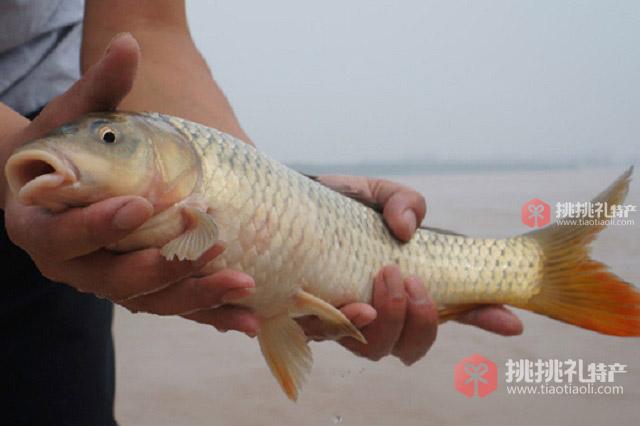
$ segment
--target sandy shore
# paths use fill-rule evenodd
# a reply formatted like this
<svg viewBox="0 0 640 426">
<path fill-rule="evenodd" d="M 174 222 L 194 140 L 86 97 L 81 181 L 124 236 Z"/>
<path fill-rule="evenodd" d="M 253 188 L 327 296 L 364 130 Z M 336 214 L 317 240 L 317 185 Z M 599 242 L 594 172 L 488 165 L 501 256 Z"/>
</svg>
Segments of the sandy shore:
<svg viewBox="0 0 640 426">
<path fill-rule="evenodd" d="M 471 327 L 453 323 L 442 326 L 436 344 L 425 358 L 409 369 L 393 358 L 374 363 L 355 357 L 332 342 L 313 344 L 315 366 L 298 403 L 293 405 L 281 393 L 263 361 L 256 341 L 235 333 L 221 334 L 212 329 L 175 318 L 164 318 L 141 314 L 134 315 L 117 308 L 114 329 L 117 354 L 117 420 L 124 425 L 331 425 L 335 424 L 356 425 L 567 424 L 571 425 L 636 424 L 640 409 L 640 339 L 626 339 L 603 336 L 524 312 L 525 333 L 520 337 L 502 338 Z M 550 202 L 587 200 L 607 186 L 622 170 L 588 170 L 429 175 L 394 178 L 418 189 L 427 196 L 429 205 L 428 224 L 471 235 L 500 237 L 526 232 L 520 221 L 520 205 L 535 196 Z M 504 384 L 505 362 L 509 359 L 583 359 L 587 362 L 621 363 L 628 365 L 626 374 L 617 375 L 615 384 L 624 386 L 624 395 L 515 396 L 507 394 Z M 629 282 L 640 283 L 640 213 L 634 213 L 636 225 L 613 227 L 605 231 L 595 243 L 594 254 Z M 499 389 L 485 398 L 468 399 L 453 388 L 453 368 L 458 361 L 476 352 L 494 361 L 499 367 Z M 640 205 L 640 184 L 635 180 L 628 198 L 628 203 Z"/>
</svg>

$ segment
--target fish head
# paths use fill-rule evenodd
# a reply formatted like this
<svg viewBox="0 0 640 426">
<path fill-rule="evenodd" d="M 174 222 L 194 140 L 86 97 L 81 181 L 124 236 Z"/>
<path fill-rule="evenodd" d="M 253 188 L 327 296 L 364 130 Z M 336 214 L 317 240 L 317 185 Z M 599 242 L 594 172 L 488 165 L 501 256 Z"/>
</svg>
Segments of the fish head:
<svg viewBox="0 0 640 426">
<path fill-rule="evenodd" d="M 9 187 L 23 204 L 40 206 L 56 213 L 71 207 L 80 207 L 115 196 L 126 195 L 138 195 L 147 198 L 154 206 L 163 208 L 178 201 L 192 191 L 198 176 L 194 166 L 197 159 L 192 147 L 175 129 L 143 114 L 117 113 L 91 113 L 74 122 L 66 124 L 41 138 L 28 143 L 18 148 L 7 161 L 5 172 Z"/>
</svg>

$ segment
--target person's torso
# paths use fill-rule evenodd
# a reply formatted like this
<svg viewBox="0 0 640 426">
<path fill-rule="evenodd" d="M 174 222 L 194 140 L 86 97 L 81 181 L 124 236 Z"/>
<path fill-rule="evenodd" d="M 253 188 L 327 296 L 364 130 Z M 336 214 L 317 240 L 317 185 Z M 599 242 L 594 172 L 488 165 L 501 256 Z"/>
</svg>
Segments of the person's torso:
<svg viewBox="0 0 640 426">
<path fill-rule="evenodd" d="M 30 113 L 43 106 L 52 98 L 63 92 L 79 77 L 80 71 L 79 60 L 84 0 L 0 0 L 0 102 L 5 103 L 22 114 Z"/>
</svg>

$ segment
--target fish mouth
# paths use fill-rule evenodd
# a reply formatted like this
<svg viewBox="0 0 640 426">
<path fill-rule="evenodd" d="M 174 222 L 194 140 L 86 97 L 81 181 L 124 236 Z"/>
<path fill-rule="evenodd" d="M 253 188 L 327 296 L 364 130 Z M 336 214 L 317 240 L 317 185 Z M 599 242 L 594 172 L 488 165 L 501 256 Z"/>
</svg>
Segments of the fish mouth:
<svg viewBox="0 0 640 426">
<path fill-rule="evenodd" d="M 11 156 L 7 162 L 5 170 L 8 184 L 11 190 L 24 205 L 39 205 L 54 210 L 62 209 L 61 203 L 55 200 L 55 190 L 65 186 L 70 186 L 78 181 L 77 174 L 73 166 L 63 157 L 58 154 L 38 149 L 29 149 L 17 153 Z"/>
</svg>

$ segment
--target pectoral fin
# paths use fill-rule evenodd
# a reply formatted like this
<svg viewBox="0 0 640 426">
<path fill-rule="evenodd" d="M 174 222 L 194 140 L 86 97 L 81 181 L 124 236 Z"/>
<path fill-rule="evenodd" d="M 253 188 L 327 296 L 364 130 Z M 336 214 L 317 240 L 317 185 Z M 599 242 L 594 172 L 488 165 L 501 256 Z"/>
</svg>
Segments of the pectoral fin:
<svg viewBox="0 0 640 426">
<path fill-rule="evenodd" d="M 359 330 L 357 329 L 341 311 L 323 300 L 307 292 L 300 290 L 294 297 L 294 309 L 295 314 L 304 315 L 314 315 L 318 317 L 328 325 L 335 330 L 338 336 L 350 336 L 361 342 L 366 344 L 366 340 Z"/>
<path fill-rule="evenodd" d="M 195 260 L 214 245 L 218 238 L 218 229 L 214 220 L 210 215 L 203 211 L 192 207 L 186 207 L 181 211 L 190 219 L 191 227 L 183 233 L 163 246 L 162 251 L 163 256 L 169 260 L 176 257 L 180 260 Z"/>
<path fill-rule="evenodd" d="M 258 335 L 259 344 L 265 359 L 272 373 L 289 399 L 296 401 L 302 385 L 312 366 L 312 355 L 307 343 L 307 338 L 301 328 L 289 315 L 286 314 L 267 319 L 261 325 Z"/>
</svg>

